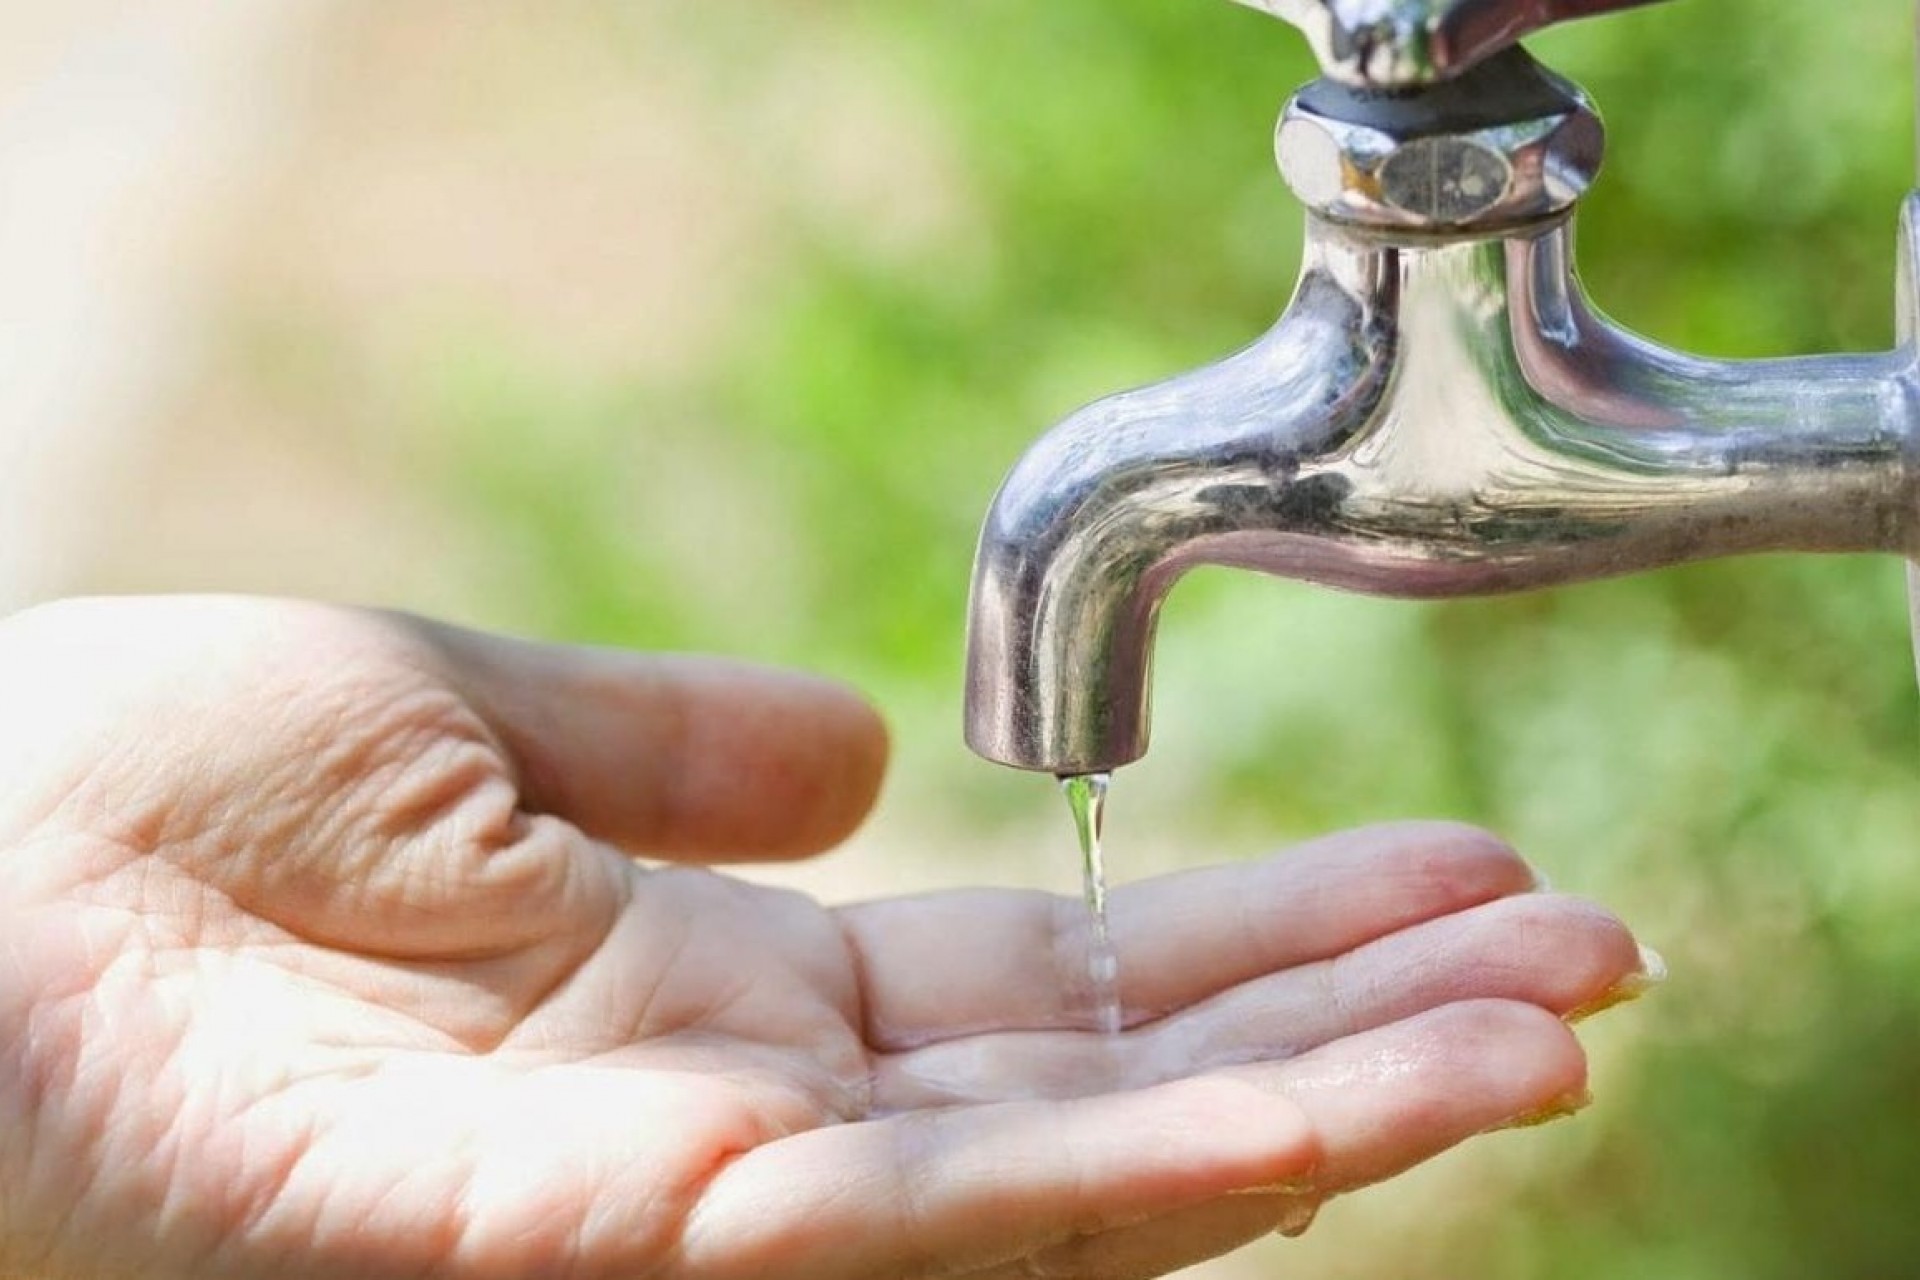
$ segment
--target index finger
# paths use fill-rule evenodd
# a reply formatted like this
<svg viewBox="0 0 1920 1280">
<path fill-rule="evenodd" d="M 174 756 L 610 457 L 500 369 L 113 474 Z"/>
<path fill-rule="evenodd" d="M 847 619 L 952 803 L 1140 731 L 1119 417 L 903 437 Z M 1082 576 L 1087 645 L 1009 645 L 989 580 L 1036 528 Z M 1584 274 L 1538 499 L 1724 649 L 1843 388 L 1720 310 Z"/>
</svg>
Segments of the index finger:
<svg viewBox="0 0 1920 1280">
<path fill-rule="evenodd" d="M 668 858 L 710 862 L 801 857 L 832 846 L 858 826 L 876 798 L 888 751 L 886 731 L 876 712 L 849 687 L 799 673 L 704 656 L 660 655 L 529 642 L 411 619 L 447 662 L 446 674 L 488 723 L 512 757 L 525 807 L 552 814 L 629 851 Z"/>
<path fill-rule="evenodd" d="M 1128 1023 L 1148 1020 L 1270 972 L 1329 958 L 1401 929 L 1536 887 L 1533 873 L 1511 848 L 1481 830 L 1453 823 L 1403 823 L 1342 832 L 1263 860 L 1171 875 L 1116 890 L 1110 902 L 1111 932 L 1120 963 L 1120 995 Z M 1088 923 L 1079 901 L 1034 892 L 962 891 L 842 908 L 841 923 L 864 974 L 867 1040 L 875 1049 L 896 1050 L 993 1030 L 1087 1027 L 1093 1024 L 1087 969 Z"/>
</svg>

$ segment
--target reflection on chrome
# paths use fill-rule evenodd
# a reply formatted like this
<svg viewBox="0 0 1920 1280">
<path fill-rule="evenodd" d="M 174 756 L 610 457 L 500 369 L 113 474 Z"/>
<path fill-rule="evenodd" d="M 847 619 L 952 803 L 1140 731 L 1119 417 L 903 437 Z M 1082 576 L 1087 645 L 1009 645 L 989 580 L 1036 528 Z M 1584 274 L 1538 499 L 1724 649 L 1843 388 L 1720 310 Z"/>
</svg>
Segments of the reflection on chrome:
<svg viewBox="0 0 1920 1280">
<path fill-rule="evenodd" d="M 1920 382 L 1911 344 L 1887 354 L 1733 362 L 1694 358 L 1615 329 L 1583 300 L 1573 270 L 1569 219 L 1489 239 L 1396 244 L 1316 218 L 1294 304 L 1264 338 L 1217 365 L 1092 404 L 1043 437 L 1014 468 L 988 514 L 977 561 L 970 628 L 967 736 L 980 755 L 1018 767 L 1066 774 L 1108 771 L 1147 750 L 1149 661 L 1157 608 L 1176 578 L 1195 564 L 1235 565 L 1381 596 L 1434 597 L 1505 592 L 1737 553 L 1775 550 L 1920 552 L 1913 521 L 1915 402 Z M 1903 220 L 1902 276 L 1911 281 L 1916 204 Z"/>
</svg>

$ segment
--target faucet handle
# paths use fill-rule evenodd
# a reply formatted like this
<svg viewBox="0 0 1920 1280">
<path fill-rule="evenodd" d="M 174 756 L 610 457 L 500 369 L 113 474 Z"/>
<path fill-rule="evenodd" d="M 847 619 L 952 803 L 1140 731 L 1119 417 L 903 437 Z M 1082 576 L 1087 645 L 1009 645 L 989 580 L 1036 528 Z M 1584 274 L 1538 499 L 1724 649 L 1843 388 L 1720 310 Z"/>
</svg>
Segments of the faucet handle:
<svg viewBox="0 0 1920 1280">
<path fill-rule="evenodd" d="M 1286 20 L 1302 30 L 1311 43 L 1326 76 L 1345 83 L 1378 88 L 1408 88 L 1448 79 L 1536 31 L 1556 23 L 1649 4 L 1656 0 L 1236 0 L 1242 4 Z"/>
</svg>

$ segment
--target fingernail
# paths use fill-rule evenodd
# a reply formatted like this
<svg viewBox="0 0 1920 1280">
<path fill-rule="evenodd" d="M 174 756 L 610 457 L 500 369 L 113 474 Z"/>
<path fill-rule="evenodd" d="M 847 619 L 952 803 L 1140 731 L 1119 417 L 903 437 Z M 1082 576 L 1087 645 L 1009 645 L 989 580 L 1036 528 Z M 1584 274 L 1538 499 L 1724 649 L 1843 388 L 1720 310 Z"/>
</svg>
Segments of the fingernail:
<svg viewBox="0 0 1920 1280">
<path fill-rule="evenodd" d="M 1638 999 L 1667 980 L 1669 971 L 1663 957 L 1653 949 L 1642 945 L 1639 949 L 1639 967 L 1592 1001 L 1568 1013 L 1565 1019 L 1569 1024 L 1577 1023 L 1607 1010 Z"/>
<path fill-rule="evenodd" d="M 1542 1126 L 1561 1120 L 1571 1118 L 1591 1105 L 1593 1097 L 1589 1091 L 1583 1089 L 1554 1100 L 1538 1110 L 1526 1113 L 1495 1127 L 1495 1131 L 1523 1129 Z"/>
<path fill-rule="evenodd" d="M 1647 988 L 1664 983 L 1670 974 L 1667 963 L 1659 952 L 1643 944 L 1639 946 L 1640 966 L 1639 976 Z"/>
<path fill-rule="evenodd" d="M 1313 1226 L 1323 1203 L 1316 1198 L 1304 1198 L 1291 1201 L 1286 1205 L 1283 1214 L 1275 1228 L 1275 1234 L 1288 1238 L 1300 1238 Z"/>
<path fill-rule="evenodd" d="M 1539 867 L 1530 865 L 1532 891 L 1538 893 L 1547 893 L 1552 891 L 1552 883 L 1546 872 Z"/>
</svg>

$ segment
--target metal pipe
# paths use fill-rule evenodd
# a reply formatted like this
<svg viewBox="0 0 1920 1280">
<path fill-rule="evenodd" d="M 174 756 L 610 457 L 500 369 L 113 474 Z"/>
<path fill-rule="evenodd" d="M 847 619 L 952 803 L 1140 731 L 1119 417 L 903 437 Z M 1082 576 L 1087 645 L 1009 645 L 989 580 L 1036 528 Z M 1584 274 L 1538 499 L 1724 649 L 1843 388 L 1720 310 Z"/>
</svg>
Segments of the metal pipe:
<svg viewBox="0 0 1920 1280">
<path fill-rule="evenodd" d="M 1514 591 L 1732 554 L 1765 551 L 1920 553 L 1913 513 L 1919 372 L 1910 346 L 1889 353 L 1740 362 L 1702 359 L 1657 346 L 1606 323 L 1580 294 L 1568 219 L 1491 240 L 1394 244 L 1317 219 L 1311 224 L 1306 270 L 1294 303 L 1268 336 L 1218 365 L 1089 406 L 1039 441 L 1008 477 L 985 523 L 974 582 L 969 651 L 967 738 L 977 753 L 1015 767 L 1059 773 L 1106 772 L 1147 750 L 1149 661 L 1157 610 L 1176 578 L 1196 564 L 1233 565 L 1383 597 L 1446 597 Z M 1914 258 L 1913 204 L 1902 227 L 1909 272 Z"/>
</svg>

